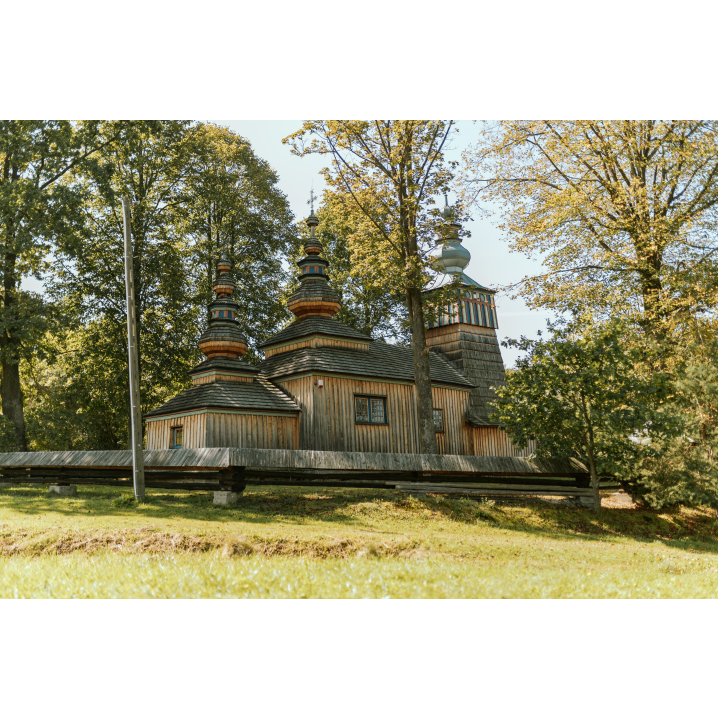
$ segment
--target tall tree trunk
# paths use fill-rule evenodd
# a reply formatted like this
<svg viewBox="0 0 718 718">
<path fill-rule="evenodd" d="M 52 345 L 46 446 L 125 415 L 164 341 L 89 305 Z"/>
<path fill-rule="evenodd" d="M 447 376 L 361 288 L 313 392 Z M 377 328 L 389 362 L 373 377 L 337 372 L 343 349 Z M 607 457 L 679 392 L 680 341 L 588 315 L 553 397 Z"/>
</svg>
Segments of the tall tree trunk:
<svg viewBox="0 0 718 718">
<path fill-rule="evenodd" d="M 18 448 L 22 451 L 27 451 L 26 432 L 24 416 L 24 399 L 20 382 L 19 365 L 19 340 L 10 334 L 6 329 L 0 337 L 0 347 L 2 351 L 2 378 L 0 382 L 0 395 L 3 415 L 10 419 L 15 426 L 15 432 Z M 17 257 L 12 253 L 7 253 L 4 258 L 3 297 L 4 313 L 7 320 L 13 318 L 17 310 L 15 266 Z"/>
<path fill-rule="evenodd" d="M 421 290 L 417 288 L 408 288 L 407 293 L 407 301 L 412 329 L 412 344 L 414 359 L 414 369 L 417 398 L 417 406 L 419 426 L 420 452 L 427 454 L 437 454 L 437 447 L 433 416 L 433 402 L 431 388 L 430 365 L 429 353 L 426 343 L 426 337 L 423 310 L 421 298 Z"/>
<path fill-rule="evenodd" d="M 11 363 L 4 358 L 1 363 L 2 369 L 2 379 L 0 383 L 0 394 L 2 401 L 2 413 L 14 423 L 16 440 L 19 450 L 27 451 L 26 433 L 23 403 L 23 395 L 21 386 L 18 361 Z M 7 352 L 9 342 L 3 341 L 3 349 Z"/>
</svg>

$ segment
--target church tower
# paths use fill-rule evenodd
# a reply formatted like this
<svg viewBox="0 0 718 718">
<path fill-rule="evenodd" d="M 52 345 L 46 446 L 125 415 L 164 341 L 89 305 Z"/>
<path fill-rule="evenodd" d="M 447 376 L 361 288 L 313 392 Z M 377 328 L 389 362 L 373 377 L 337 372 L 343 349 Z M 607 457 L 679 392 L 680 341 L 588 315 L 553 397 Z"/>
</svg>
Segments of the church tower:
<svg viewBox="0 0 718 718">
<path fill-rule="evenodd" d="M 311 316 L 331 318 L 341 309 L 341 295 L 329 285 L 328 268 L 329 262 L 321 256 L 322 246 L 315 234 L 319 221 L 313 210 L 305 222 L 310 229 L 310 236 L 304 246 L 305 257 L 297 262 L 300 272 L 299 276 L 300 286 L 288 299 L 288 309 L 299 319 Z"/>
<path fill-rule="evenodd" d="M 494 395 L 493 388 L 505 382 L 505 371 L 496 333 L 498 326 L 494 291 L 478 283 L 464 272 L 471 258 L 470 252 L 462 245 L 459 233 L 461 225 L 455 221 L 453 210 L 447 201 L 442 214 L 441 243 L 432 251 L 431 255 L 438 277 L 425 295 L 434 300 L 435 312 L 426 334 L 428 348 L 440 352 L 476 386 L 471 393 L 470 407 L 465 418 L 469 425 L 475 427 L 497 426 L 489 419 L 490 409 L 488 404 Z"/>
</svg>

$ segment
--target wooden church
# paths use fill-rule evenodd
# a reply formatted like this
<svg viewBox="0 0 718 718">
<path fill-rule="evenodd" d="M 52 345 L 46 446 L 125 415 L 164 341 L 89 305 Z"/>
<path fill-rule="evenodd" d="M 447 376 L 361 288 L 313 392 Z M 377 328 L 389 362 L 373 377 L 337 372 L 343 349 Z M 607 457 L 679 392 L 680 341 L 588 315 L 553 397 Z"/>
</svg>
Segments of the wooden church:
<svg viewBox="0 0 718 718">
<path fill-rule="evenodd" d="M 341 306 L 340 294 L 330 286 L 328 264 L 314 230 L 319 222 L 313 211 L 306 221 L 312 233 L 304 247 L 305 257 L 298 262 L 300 286 L 288 299 L 288 307 L 297 319 L 261 345 L 265 359 L 255 367 L 240 359 L 247 350 L 247 340 L 240 330 L 236 302 L 231 298 L 236 286 L 228 274 L 233 265 L 224 257 L 217 263 L 218 277 L 214 283 L 216 298 L 209 306 L 209 326 L 198 342 L 207 359 L 190 371 L 194 386 L 147 414 L 146 449 L 223 447 L 405 453 L 420 453 L 412 349 L 375 340 L 334 319 Z M 504 368 L 496 333 L 498 324 L 493 292 L 464 274 L 471 256 L 461 243 L 458 226 L 448 205 L 444 211 L 444 234 L 441 245 L 433 252 L 439 279 L 427 292 L 430 296 L 459 278 L 450 303 L 426 332 L 430 355 L 435 430 L 440 453 L 485 456 L 524 456 L 528 454 L 514 449 L 507 437 L 490 418 L 491 388 L 504 382 Z"/>
</svg>

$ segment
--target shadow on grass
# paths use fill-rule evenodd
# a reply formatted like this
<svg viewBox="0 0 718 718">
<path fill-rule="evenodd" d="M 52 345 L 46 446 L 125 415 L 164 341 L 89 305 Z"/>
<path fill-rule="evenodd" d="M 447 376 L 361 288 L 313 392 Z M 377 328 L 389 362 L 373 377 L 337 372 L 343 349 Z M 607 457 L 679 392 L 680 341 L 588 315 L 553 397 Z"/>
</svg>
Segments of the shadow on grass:
<svg viewBox="0 0 718 718">
<path fill-rule="evenodd" d="M 581 540 L 606 541 L 628 539 L 643 543 L 659 542 L 666 547 L 710 553 L 718 553 L 718 525 L 712 512 L 698 509 L 663 512 L 650 509 L 604 508 L 596 512 L 588 510 L 540 503 L 519 502 L 493 505 L 467 499 L 435 498 L 429 497 L 425 499 L 409 499 L 421 504 L 434 514 L 453 521 L 466 522 L 483 522 L 496 528 L 526 533 L 557 540 Z"/>
<path fill-rule="evenodd" d="M 64 516 L 89 515 L 123 517 L 145 517 L 149 519 L 175 519 L 227 523 L 239 521 L 264 524 L 281 522 L 300 525 L 311 519 L 352 526 L 361 525 L 361 517 L 350 516 L 346 512 L 352 505 L 377 499 L 387 500 L 387 493 L 369 489 L 338 489 L 317 491 L 315 487 L 249 487 L 236 505 L 213 505 L 213 492 L 154 490 L 147 490 L 146 501 L 141 504 L 136 503 L 130 490 L 110 487 L 78 485 L 78 494 L 72 498 L 50 494 L 45 487 L 19 487 L 0 491 L 0 508 L 28 516 L 54 513 Z"/>
<path fill-rule="evenodd" d="M 237 505 L 214 506 L 212 492 L 190 492 L 149 489 L 146 503 L 136 504 L 129 490 L 98 486 L 79 486 L 76 497 L 62 497 L 48 494 L 46 488 L 22 487 L 0 490 L 0 508 L 29 516 L 52 513 L 65 516 L 89 515 L 157 519 L 181 519 L 203 522 L 301 525 L 318 522 L 355 528 L 368 527 L 383 509 L 376 503 L 393 502 L 392 513 L 474 525 L 481 523 L 497 528 L 559 540 L 617 541 L 627 539 L 645 543 L 659 542 L 667 547 L 709 553 L 718 553 L 718 525 L 709 511 L 685 510 L 665 514 L 651 510 L 604 508 L 597 512 L 539 503 L 524 503 L 492 505 L 464 499 L 439 498 L 409 499 L 391 490 L 361 489 L 318 489 L 314 487 L 271 487 L 249 486 Z"/>
</svg>

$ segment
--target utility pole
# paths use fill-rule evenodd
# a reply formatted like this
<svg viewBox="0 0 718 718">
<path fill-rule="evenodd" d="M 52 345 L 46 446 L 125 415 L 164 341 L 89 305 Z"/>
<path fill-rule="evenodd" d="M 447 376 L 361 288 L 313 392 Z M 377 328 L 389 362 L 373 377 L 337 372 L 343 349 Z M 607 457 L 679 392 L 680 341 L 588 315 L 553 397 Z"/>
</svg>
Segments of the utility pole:
<svg viewBox="0 0 718 718">
<path fill-rule="evenodd" d="M 135 296 L 133 272 L 133 249 L 131 233 L 131 217 L 128 197 L 122 196 L 124 228 L 125 272 L 128 343 L 128 357 L 131 415 L 131 439 L 133 463 L 133 483 L 135 499 L 143 502 L 145 498 L 145 485 L 142 428 L 140 408 L 139 365 L 136 318 L 135 313 Z"/>
</svg>

